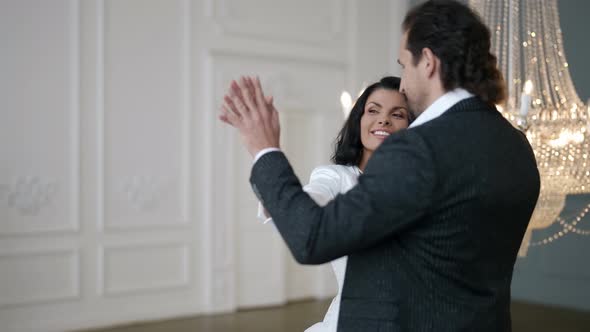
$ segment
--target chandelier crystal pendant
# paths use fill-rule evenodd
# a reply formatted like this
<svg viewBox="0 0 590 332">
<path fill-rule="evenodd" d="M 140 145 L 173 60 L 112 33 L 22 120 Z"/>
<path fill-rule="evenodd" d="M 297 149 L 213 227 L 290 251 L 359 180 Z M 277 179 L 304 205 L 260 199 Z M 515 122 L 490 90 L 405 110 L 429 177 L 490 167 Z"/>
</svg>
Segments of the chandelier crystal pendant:
<svg viewBox="0 0 590 332">
<path fill-rule="evenodd" d="M 581 101 L 572 82 L 564 50 L 558 10 L 556 0 L 469 0 L 470 4 L 481 16 L 491 30 L 492 52 L 498 57 L 498 64 L 506 81 L 508 93 L 506 104 L 498 107 L 504 116 L 525 133 L 534 150 L 541 178 L 541 193 L 518 255 L 525 256 L 530 245 L 547 244 L 569 233 L 586 234 L 576 226 L 587 211 L 588 207 L 568 221 L 560 216 L 565 204 L 566 194 L 590 193 L 590 144 L 589 129 L 590 107 Z M 546 228 L 554 224 L 559 224 L 559 231 L 538 243 L 531 243 L 533 230 Z"/>
</svg>

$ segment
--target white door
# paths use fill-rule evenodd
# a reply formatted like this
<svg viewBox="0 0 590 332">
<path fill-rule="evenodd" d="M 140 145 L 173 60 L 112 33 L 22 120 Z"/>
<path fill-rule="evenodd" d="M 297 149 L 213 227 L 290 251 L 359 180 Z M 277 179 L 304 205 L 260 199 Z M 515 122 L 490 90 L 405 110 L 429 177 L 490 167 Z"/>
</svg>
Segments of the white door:
<svg viewBox="0 0 590 332">
<path fill-rule="evenodd" d="M 261 0 L 211 1 L 207 9 L 208 19 L 199 30 L 203 32 L 200 39 L 204 42 L 207 82 L 203 86 L 211 86 L 213 99 L 210 107 L 218 106 L 231 80 L 241 75 L 258 74 L 265 89 L 275 97 L 282 125 L 282 145 L 302 183 L 307 183 L 313 167 L 328 163 L 332 152 L 332 145 L 343 122 L 343 114 L 339 102 L 342 89 L 356 94 L 363 85 L 398 70 L 396 60 L 401 31 L 401 21 L 407 9 L 407 1 L 373 0 L 369 1 Z M 274 227 L 270 225 L 261 225 L 256 219 L 257 202 L 248 182 L 252 159 L 241 146 L 235 133 L 211 116 L 210 124 L 215 134 L 211 140 L 217 144 L 211 153 L 214 163 L 212 167 L 213 209 L 215 217 L 210 227 L 215 248 L 211 255 L 212 271 L 211 280 L 216 280 L 212 293 L 212 302 L 217 310 L 232 310 L 238 307 L 266 306 L 304 298 L 324 298 L 334 296 L 337 284 L 329 266 L 312 267 L 297 265 Z"/>
<path fill-rule="evenodd" d="M 384 1 L 316 0 L 193 0 L 0 0 L 0 326 L 2 331 L 60 331 L 137 321 L 233 310 L 237 308 L 282 303 L 291 299 L 330 296 L 335 290 L 334 279 L 326 268 L 296 266 L 273 227 L 259 225 L 255 218 L 256 202 L 248 183 L 251 161 L 233 131 L 217 122 L 217 109 L 230 80 L 241 74 L 260 74 L 264 87 L 274 95 L 283 122 L 283 145 L 303 183 L 314 166 L 329 162 L 332 142 L 342 122 L 339 95 L 343 89 L 358 91 L 363 81 L 371 81 L 394 70 L 400 16 L 405 12 L 405 2 Z"/>
</svg>

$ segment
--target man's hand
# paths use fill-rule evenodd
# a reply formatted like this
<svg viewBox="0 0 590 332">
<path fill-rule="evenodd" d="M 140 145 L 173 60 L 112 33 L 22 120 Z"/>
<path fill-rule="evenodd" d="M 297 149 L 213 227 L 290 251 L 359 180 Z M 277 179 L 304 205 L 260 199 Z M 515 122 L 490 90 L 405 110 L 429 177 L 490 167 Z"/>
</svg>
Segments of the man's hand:
<svg viewBox="0 0 590 332">
<path fill-rule="evenodd" d="M 274 106 L 272 97 L 265 97 L 258 78 L 254 79 L 250 77 L 243 77 L 237 82 L 232 80 L 228 93 L 224 96 L 224 100 L 221 110 L 220 120 L 238 129 L 244 144 L 250 154 L 254 157 L 257 153 L 263 149 L 272 147 L 279 148 L 280 132 L 278 113 Z"/>
</svg>

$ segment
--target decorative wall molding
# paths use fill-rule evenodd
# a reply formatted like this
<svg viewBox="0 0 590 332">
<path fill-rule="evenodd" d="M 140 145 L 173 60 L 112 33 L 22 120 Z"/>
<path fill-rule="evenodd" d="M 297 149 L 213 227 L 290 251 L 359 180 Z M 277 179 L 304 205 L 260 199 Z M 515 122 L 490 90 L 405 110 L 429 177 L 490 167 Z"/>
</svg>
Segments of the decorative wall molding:
<svg viewBox="0 0 590 332">
<path fill-rule="evenodd" d="M 81 167 L 82 163 L 80 150 L 81 152 L 82 141 L 80 124 L 82 108 L 81 103 L 81 63 L 81 45 L 80 41 L 81 37 L 81 13 L 79 1 L 69 1 L 69 7 L 71 14 L 69 20 L 71 29 L 69 30 L 70 46 L 70 82 L 71 92 L 69 101 L 70 113 L 70 163 L 71 181 L 69 185 L 70 198 L 70 223 L 72 230 L 79 230 L 81 221 L 81 193 L 80 189 L 82 180 L 81 177 Z"/>
<path fill-rule="evenodd" d="M 107 296 L 115 296 L 131 294 L 141 294 L 170 289 L 188 287 L 190 280 L 190 272 L 189 249 L 186 243 L 143 243 L 137 244 L 109 246 L 99 248 L 98 273 L 99 286 L 98 293 Z"/>
<path fill-rule="evenodd" d="M 32 146 L 29 141 L 21 149 L 31 150 L 31 154 L 24 159 L 7 160 L 8 172 L 1 175 L 7 176 L 0 185 L 0 211 L 6 217 L 1 226 L 0 235 L 22 235 L 70 232 L 79 230 L 80 216 L 81 155 L 80 118 L 81 109 L 80 100 L 80 10 L 79 1 L 55 1 L 50 7 L 44 8 L 45 4 L 36 7 L 26 3 L 6 4 L 17 17 L 25 12 L 33 17 L 51 8 L 58 17 L 50 16 L 46 21 L 40 20 L 50 25 L 43 30 L 25 29 L 20 34 L 15 30 L 14 41 L 19 37 L 28 39 L 24 45 L 17 44 L 16 50 L 38 51 L 46 46 L 50 39 L 55 51 L 39 56 L 39 62 L 34 55 L 24 57 L 18 67 L 25 65 L 22 75 L 32 84 L 24 83 L 26 96 L 38 93 L 40 102 L 48 101 L 49 105 L 40 105 L 34 102 L 25 104 L 25 119 L 37 119 L 31 121 L 33 128 L 22 128 L 33 137 L 48 137 L 57 132 L 56 126 L 62 136 L 38 146 Z M 38 115 L 50 114 L 61 121 L 49 123 L 47 127 L 39 127 L 35 122 L 40 123 Z M 4 65 L 10 64 L 14 58 L 10 56 L 2 59 Z M 48 67 L 46 71 L 36 72 L 44 65 Z M 37 128 L 41 128 L 42 133 L 36 133 Z M 60 71 L 55 71 L 53 67 L 59 67 Z M 9 140 L 3 144 L 12 144 Z M 51 26 L 59 21 L 58 26 Z M 45 160 L 51 161 L 45 164 Z"/>
<path fill-rule="evenodd" d="M 137 212 L 149 212 L 157 209 L 160 202 L 167 190 L 167 181 L 164 179 L 158 179 L 154 176 L 135 175 L 133 176 L 126 177 L 120 182 L 122 183 L 120 191 L 121 199 L 127 201 Z"/>
<path fill-rule="evenodd" d="M 79 299 L 81 295 L 80 290 L 81 275 L 80 266 L 80 256 L 77 249 L 50 249 L 38 250 L 32 251 L 25 251 L 0 253 L 0 309 L 9 307 L 50 303 L 57 303 Z"/>
<path fill-rule="evenodd" d="M 24 216 L 37 216 L 45 206 L 52 204 L 55 196 L 58 194 L 58 183 L 54 180 L 44 179 L 39 176 L 19 176 L 10 184 L 0 184 L 0 201 L 4 201 L 7 207 L 11 209 L 16 210 L 19 215 Z"/>
<path fill-rule="evenodd" d="M 179 141 L 172 148 L 178 148 L 179 158 L 173 174 L 161 167 L 147 170 L 148 174 L 134 175 L 120 175 L 109 171 L 110 150 L 117 146 L 106 141 L 109 129 L 108 114 L 105 104 L 109 97 L 105 79 L 109 69 L 106 60 L 110 44 L 107 36 L 109 7 L 119 3 L 102 0 L 98 0 L 97 5 L 98 37 L 97 42 L 97 110 L 98 172 L 97 176 L 98 206 L 96 218 L 99 229 L 111 231 L 121 231 L 131 229 L 151 229 L 155 228 L 186 226 L 190 221 L 193 202 L 191 195 L 192 162 L 191 158 L 192 150 L 191 126 L 192 116 L 191 108 L 192 102 L 192 50 L 191 0 L 175 0 L 175 11 L 180 21 L 177 32 L 179 37 L 178 60 L 179 85 L 178 114 Z M 154 215 L 166 213 L 170 214 L 170 197 L 174 197 L 174 204 L 178 205 L 171 218 L 155 222 L 140 223 L 126 211 L 126 217 L 116 220 L 110 215 L 113 201 L 124 202 L 130 206 L 133 211 L 143 218 L 150 214 Z M 173 21 L 164 21 L 167 27 Z M 177 64 L 169 59 L 167 64 Z M 162 208 L 167 208 L 167 212 L 161 212 Z M 122 179 L 114 181 L 114 177 Z"/>
<path fill-rule="evenodd" d="M 269 6 L 264 3 L 260 4 L 248 3 L 247 7 L 257 8 L 256 13 L 260 13 L 260 17 L 246 16 L 251 13 L 233 7 L 245 4 L 241 1 L 229 0 L 207 0 L 208 14 L 223 33 L 224 37 L 253 38 L 271 41 L 300 43 L 329 48 L 338 42 L 344 40 L 344 24 L 346 13 L 346 1 L 336 0 L 328 0 L 320 3 L 313 1 L 307 2 L 309 13 L 295 13 L 286 8 L 288 4 L 283 5 Z M 299 9 L 304 9 L 306 4 L 296 3 Z M 307 24 L 302 26 L 304 20 Z M 283 29 L 277 29 L 278 25 Z M 319 7 L 324 4 L 324 8 Z"/>
</svg>

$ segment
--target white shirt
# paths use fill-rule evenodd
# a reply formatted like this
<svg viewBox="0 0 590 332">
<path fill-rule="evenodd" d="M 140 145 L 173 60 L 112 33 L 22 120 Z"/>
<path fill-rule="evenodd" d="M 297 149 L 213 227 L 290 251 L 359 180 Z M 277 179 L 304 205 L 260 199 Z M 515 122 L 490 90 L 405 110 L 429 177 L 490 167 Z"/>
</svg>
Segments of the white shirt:
<svg viewBox="0 0 590 332">
<path fill-rule="evenodd" d="M 257 160 L 265 154 L 270 152 L 277 151 L 282 151 L 278 148 L 274 147 L 268 147 L 270 148 L 265 148 L 259 151 L 256 155 L 253 163 L 256 163 Z"/>
<path fill-rule="evenodd" d="M 457 88 L 453 90 L 446 93 L 440 97 L 436 100 L 410 124 L 410 128 L 418 126 L 434 119 L 445 113 L 446 111 L 459 102 L 470 97 L 475 96 L 463 88 Z"/>
<path fill-rule="evenodd" d="M 361 173 L 358 167 L 354 166 L 330 165 L 316 167 L 312 172 L 308 183 L 303 189 L 310 195 L 318 205 L 323 206 L 330 202 L 339 194 L 345 193 L 356 185 L 358 177 Z M 305 330 L 305 332 L 336 332 L 339 313 L 340 300 L 344 281 L 347 262 L 347 255 L 330 262 L 337 281 L 338 285 L 338 292 L 332 301 L 322 322 L 317 323 Z M 273 220 L 264 215 L 262 206 L 259 202 L 258 218 L 265 223 Z"/>
<path fill-rule="evenodd" d="M 474 95 L 466 90 L 461 88 L 457 88 L 446 93 L 433 102 L 425 111 L 421 113 L 409 127 L 410 128 L 418 126 L 434 119 L 445 113 L 449 109 L 457 103 Z M 267 153 L 275 151 L 280 151 L 280 149 L 275 147 L 272 147 L 263 149 L 257 153 L 254 159 L 254 164 L 261 157 Z"/>
</svg>

